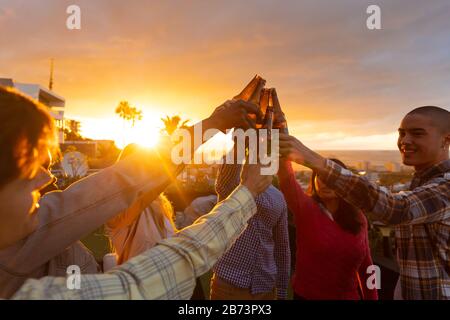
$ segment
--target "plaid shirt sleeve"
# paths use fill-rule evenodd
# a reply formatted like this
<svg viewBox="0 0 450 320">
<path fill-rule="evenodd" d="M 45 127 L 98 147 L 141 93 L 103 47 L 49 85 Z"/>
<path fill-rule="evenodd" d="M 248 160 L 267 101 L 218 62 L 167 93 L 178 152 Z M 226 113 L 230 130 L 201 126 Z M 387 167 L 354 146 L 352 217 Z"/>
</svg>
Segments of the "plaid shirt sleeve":
<svg viewBox="0 0 450 320">
<path fill-rule="evenodd" d="M 46 277 L 39 280 L 28 280 L 15 295 L 13 299 L 113 299 L 189 299 L 193 293 L 196 278 L 211 269 L 218 259 L 231 245 L 244 229 L 248 220 L 256 211 L 256 204 L 249 190 L 244 186 L 239 186 L 227 199 L 217 205 L 211 212 L 200 219 L 192 226 L 184 229 L 176 236 L 165 240 L 152 249 L 105 274 L 95 275 L 81 275 L 80 282 L 80 289 L 71 290 L 67 289 L 67 282 L 72 279 L 50 277 Z"/>
<path fill-rule="evenodd" d="M 379 221 L 389 225 L 397 225 L 430 223 L 444 220 L 450 218 L 449 202 L 448 197 L 450 193 L 450 183 L 449 179 L 442 179 L 436 182 L 431 182 L 423 186 L 416 188 L 412 191 L 396 193 L 392 193 L 382 187 L 376 185 L 327 159 L 326 169 L 320 173 L 321 179 L 328 185 L 334 188 L 335 192 L 352 204 L 366 212 L 370 212 L 372 217 Z"/>
</svg>

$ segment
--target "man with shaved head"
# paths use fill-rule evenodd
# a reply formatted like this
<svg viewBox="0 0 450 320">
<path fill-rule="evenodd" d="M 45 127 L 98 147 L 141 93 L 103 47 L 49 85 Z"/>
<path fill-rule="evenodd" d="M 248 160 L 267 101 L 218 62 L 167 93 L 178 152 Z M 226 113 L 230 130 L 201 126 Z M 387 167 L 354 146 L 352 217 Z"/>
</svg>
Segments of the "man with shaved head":
<svg viewBox="0 0 450 320">
<path fill-rule="evenodd" d="M 371 215 L 373 219 L 394 227 L 397 246 L 397 257 L 399 265 L 401 291 L 403 299 L 450 299 L 450 163 L 449 156 L 450 134 L 450 114 L 448 110 L 432 106 L 425 106 L 413 110 L 404 117 L 398 130 L 399 134 L 398 145 L 404 164 L 415 167 L 415 174 L 408 192 L 392 193 L 360 176 L 356 175 L 333 162 L 326 159 L 309 149 L 293 136 L 280 135 L 280 153 L 289 159 L 319 172 L 320 179 L 346 200 Z"/>
<path fill-rule="evenodd" d="M 449 158 L 448 141 L 448 135 L 450 131 L 450 113 L 442 108 L 431 106 L 426 106 L 417 108 L 407 114 L 400 124 L 399 133 L 398 147 L 401 153 L 404 165 L 414 166 L 416 171 L 420 171 L 437 163 Z"/>
</svg>

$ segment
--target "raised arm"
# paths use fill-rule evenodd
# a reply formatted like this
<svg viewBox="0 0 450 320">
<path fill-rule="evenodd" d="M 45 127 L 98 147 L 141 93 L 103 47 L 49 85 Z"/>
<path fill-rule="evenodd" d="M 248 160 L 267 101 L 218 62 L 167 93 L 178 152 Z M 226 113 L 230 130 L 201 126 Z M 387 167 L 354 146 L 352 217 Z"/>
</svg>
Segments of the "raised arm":
<svg viewBox="0 0 450 320">
<path fill-rule="evenodd" d="M 281 159 L 280 162 L 280 166 L 278 174 L 279 180 L 280 188 L 284 196 L 288 206 L 292 213 L 296 216 L 302 212 L 305 205 L 311 203 L 311 198 L 306 195 L 303 190 L 301 186 L 296 179 L 295 174 L 290 161 L 289 160 Z"/>
<path fill-rule="evenodd" d="M 63 251 L 67 247 L 99 227 L 116 215 L 135 205 L 138 206 L 137 202 L 144 199 L 146 203 L 153 201 L 181 171 L 182 166 L 174 164 L 171 160 L 171 145 L 166 145 L 155 151 L 141 151 L 118 163 L 96 174 L 81 180 L 62 192 L 52 192 L 43 197 L 40 202 L 39 219 L 39 227 L 22 242 L 15 255 L 4 268 L 12 273 L 25 275 L 32 271 Z M 247 118 L 248 113 L 256 113 L 260 112 L 255 105 L 241 101 L 230 101 L 217 108 L 210 117 L 201 122 L 204 130 L 215 128 L 222 130 L 233 127 L 250 128 L 254 123 Z M 138 214 L 141 210 L 134 210 Z M 191 126 L 190 131 L 195 131 Z"/>
<path fill-rule="evenodd" d="M 309 149 L 294 137 L 287 135 L 280 134 L 280 153 L 294 161 L 318 171 L 320 178 L 340 196 L 350 203 L 366 212 L 371 213 L 372 218 L 390 225 L 430 223 L 450 219 L 448 196 L 450 192 L 450 182 L 449 178 L 443 178 L 436 182 L 407 192 L 392 193 L 360 176 L 353 173 L 326 159 Z"/>
<path fill-rule="evenodd" d="M 81 275 L 80 290 L 68 290 L 65 278 L 59 278 L 47 277 L 40 280 L 28 280 L 22 288 L 15 294 L 14 299 L 189 299 L 193 293 L 196 278 L 210 269 L 218 259 L 233 243 L 235 239 L 244 229 L 248 220 L 256 211 L 255 196 L 267 188 L 271 181 L 271 177 L 253 177 L 256 175 L 246 173 L 242 179 L 242 184 L 225 200 L 217 205 L 210 214 L 204 216 L 191 226 L 184 229 L 177 236 L 165 240 L 155 247 L 106 274 L 94 275 Z"/>
<path fill-rule="evenodd" d="M 155 197 L 161 193 L 174 176 L 178 173 L 179 167 L 173 165 L 158 153 L 149 151 L 138 153 L 119 163 L 96 174 L 75 183 L 64 191 L 58 191 L 47 194 L 40 200 L 39 219 L 38 229 L 27 237 L 7 267 L 16 273 L 28 273 L 63 251 L 64 249 L 99 227 L 115 215 L 125 210 L 138 201 L 142 195 L 152 193 Z M 164 171 L 156 164 L 164 161 L 167 165 Z"/>
<path fill-rule="evenodd" d="M 300 184 L 297 182 L 291 161 L 288 159 L 280 159 L 280 166 L 278 174 L 279 180 L 280 188 L 286 200 L 288 207 L 295 217 L 302 212 L 305 205 L 312 203 L 312 199 L 305 194 Z M 276 89 L 272 89 L 272 96 L 274 108 L 274 128 L 280 129 L 280 133 L 287 134 L 288 130 L 286 117 L 282 110 Z"/>
</svg>

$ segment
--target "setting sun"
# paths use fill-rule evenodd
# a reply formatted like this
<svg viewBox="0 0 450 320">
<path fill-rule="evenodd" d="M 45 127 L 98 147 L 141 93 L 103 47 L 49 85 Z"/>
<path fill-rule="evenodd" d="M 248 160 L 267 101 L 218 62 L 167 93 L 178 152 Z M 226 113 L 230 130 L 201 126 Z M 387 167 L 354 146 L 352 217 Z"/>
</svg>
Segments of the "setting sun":
<svg viewBox="0 0 450 320">
<path fill-rule="evenodd" d="M 81 130 L 83 135 L 92 139 L 104 140 L 114 140 L 119 148 L 122 148 L 131 143 L 136 143 L 145 147 L 153 147 L 158 142 L 162 125 L 161 120 L 153 118 L 145 118 L 141 121 L 137 122 L 135 126 L 131 127 L 129 123 L 125 123 L 122 119 L 115 118 L 103 119 L 81 119 L 82 122 L 82 126 Z"/>
</svg>

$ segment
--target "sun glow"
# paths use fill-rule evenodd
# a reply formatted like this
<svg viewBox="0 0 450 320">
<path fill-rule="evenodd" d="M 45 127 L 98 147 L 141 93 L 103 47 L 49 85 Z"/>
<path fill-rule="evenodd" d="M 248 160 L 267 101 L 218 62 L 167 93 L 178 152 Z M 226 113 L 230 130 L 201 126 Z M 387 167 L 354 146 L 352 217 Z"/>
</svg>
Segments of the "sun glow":
<svg viewBox="0 0 450 320">
<path fill-rule="evenodd" d="M 162 125 L 160 119 L 145 118 L 141 121 L 137 122 L 134 127 L 118 118 L 112 118 L 106 119 L 80 119 L 82 124 L 81 131 L 83 136 L 93 139 L 100 140 L 114 140 L 116 144 L 120 149 L 131 143 L 136 143 L 144 147 L 153 147 L 159 142 L 160 132 Z"/>
</svg>

